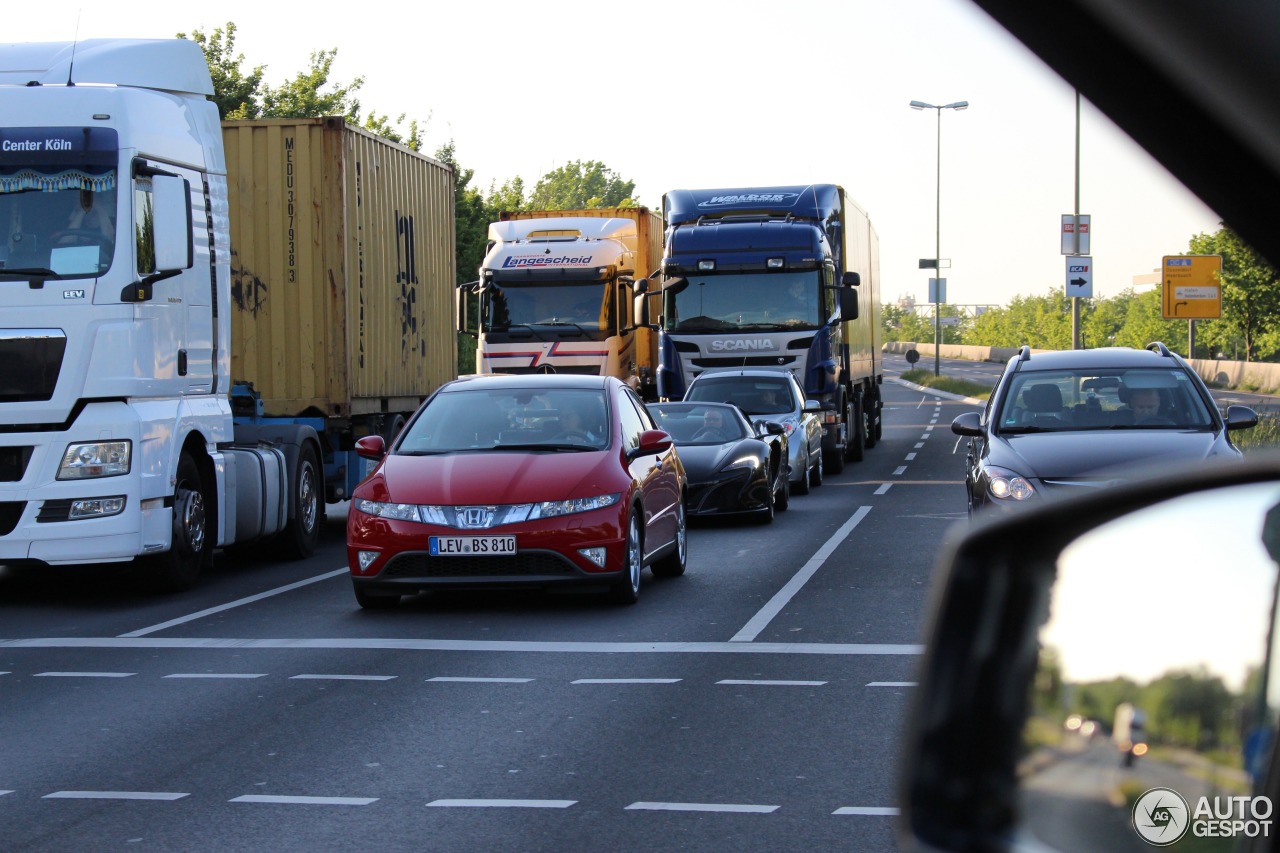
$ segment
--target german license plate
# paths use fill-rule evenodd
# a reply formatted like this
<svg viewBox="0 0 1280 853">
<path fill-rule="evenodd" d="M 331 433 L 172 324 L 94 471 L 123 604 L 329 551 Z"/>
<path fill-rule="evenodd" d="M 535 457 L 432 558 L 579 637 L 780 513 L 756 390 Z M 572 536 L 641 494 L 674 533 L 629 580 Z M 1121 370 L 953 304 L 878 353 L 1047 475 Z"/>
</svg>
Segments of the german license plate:
<svg viewBox="0 0 1280 853">
<path fill-rule="evenodd" d="M 429 540 L 429 548 L 431 556 L 511 555 L 517 553 L 516 536 L 431 536 Z"/>
</svg>

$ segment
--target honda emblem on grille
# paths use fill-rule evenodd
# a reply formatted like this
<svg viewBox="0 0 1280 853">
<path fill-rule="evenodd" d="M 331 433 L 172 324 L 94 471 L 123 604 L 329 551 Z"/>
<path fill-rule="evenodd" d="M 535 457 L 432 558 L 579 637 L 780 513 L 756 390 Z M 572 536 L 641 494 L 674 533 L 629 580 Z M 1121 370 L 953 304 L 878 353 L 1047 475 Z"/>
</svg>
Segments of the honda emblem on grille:
<svg viewBox="0 0 1280 853">
<path fill-rule="evenodd" d="M 460 507 L 456 508 L 458 527 L 465 529 L 485 529 L 492 526 L 496 512 L 496 507 Z"/>
</svg>

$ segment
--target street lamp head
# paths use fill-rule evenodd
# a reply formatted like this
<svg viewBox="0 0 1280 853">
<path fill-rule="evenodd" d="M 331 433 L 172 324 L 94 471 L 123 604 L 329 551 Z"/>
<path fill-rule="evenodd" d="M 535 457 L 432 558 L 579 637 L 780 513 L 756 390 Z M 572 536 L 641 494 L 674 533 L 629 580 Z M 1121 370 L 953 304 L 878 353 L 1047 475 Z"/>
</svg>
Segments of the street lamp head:
<svg viewBox="0 0 1280 853">
<path fill-rule="evenodd" d="M 955 102 L 947 105 L 942 108 L 949 108 L 957 110 L 963 110 L 968 108 L 969 104 L 967 101 L 962 101 L 958 102 Z"/>
<path fill-rule="evenodd" d="M 917 100 L 912 100 L 909 105 L 912 109 L 919 110 L 930 108 L 937 108 L 933 105 Z"/>
</svg>

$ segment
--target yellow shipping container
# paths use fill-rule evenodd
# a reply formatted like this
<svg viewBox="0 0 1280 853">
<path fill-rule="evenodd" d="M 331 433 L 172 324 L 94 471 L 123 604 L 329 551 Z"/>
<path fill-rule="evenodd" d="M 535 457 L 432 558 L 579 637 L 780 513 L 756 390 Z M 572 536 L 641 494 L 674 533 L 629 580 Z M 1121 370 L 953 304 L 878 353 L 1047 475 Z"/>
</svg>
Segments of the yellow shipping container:
<svg viewBox="0 0 1280 853">
<path fill-rule="evenodd" d="M 348 124 L 340 117 L 222 122 L 227 162 L 231 231 L 232 322 L 231 367 L 233 380 L 251 382 L 262 398 L 266 416 L 315 416 L 381 423 L 383 414 L 411 413 L 425 396 L 456 374 L 456 339 L 453 319 L 455 274 L 454 177 L 451 167 Z"/>
</svg>

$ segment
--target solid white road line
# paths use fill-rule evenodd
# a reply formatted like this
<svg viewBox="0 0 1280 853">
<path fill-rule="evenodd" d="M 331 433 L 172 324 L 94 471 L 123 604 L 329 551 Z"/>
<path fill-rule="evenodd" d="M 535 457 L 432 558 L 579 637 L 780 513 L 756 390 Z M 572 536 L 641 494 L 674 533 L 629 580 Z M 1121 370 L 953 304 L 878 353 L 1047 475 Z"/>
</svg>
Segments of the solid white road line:
<svg viewBox="0 0 1280 853">
<path fill-rule="evenodd" d="M 552 808 L 559 809 L 568 808 L 575 805 L 578 801 L 564 800 L 531 800 L 509 799 L 442 799 L 426 803 L 426 807 L 504 808 Z"/>
<path fill-rule="evenodd" d="M 871 512 L 871 507 L 865 506 L 859 508 L 831 538 L 822 546 L 772 599 L 732 638 L 730 642 L 752 642 L 787 604 L 865 517 Z"/>
<path fill-rule="evenodd" d="M 255 679 L 266 677 L 266 674 L 237 673 L 179 673 L 162 676 L 166 679 Z"/>
<path fill-rule="evenodd" d="M 438 639 L 321 638 L 317 639 L 279 638 L 256 639 L 244 638 L 155 638 L 81 637 L 77 638 L 34 638 L 0 641 L 0 649 L 66 648 L 130 649 L 180 649 L 241 651 L 248 649 L 431 651 L 443 651 L 584 654 L 759 654 L 857 656 L 868 655 L 920 655 L 924 646 L 917 644 L 760 643 L 726 642 L 559 642 L 444 640 Z"/>
<path fill-rule="evenodd" d="M 903 682 L 872 682 L 865 685 L 868 687 L 888 687 L 892 688 L 901 687 L 913 687 L 917 686 L 917 682 L 901 681 Z"/>
<path fill-rule="evenodd" d="M 135 676 L 138 673 L 126 672 L 69 672 L 52 671 L 46 672 L 36 673 L 35 677 L 77 677 L 100 678 L 123 678 Z"/>
<path fill-rule="evenodd" d="M 183 624 L 211 615 L 251 603 L 341 575 L 350 573 L 347 567 L 311 578 L 201 611 L 119 636 L 123 638 L 131 638 L 140 637 Z"/>
<path fill-rule="evenodd" d="M 529 683 L 535 679 L 529 678 L 510 678 L 488 677 L 434 677 L 425 680 L 429 682 L 477 683 Z"/>
<path fill-rule="evenodd" d="M 231 802 L 279 804 L 331 805 L 366 805 L 376 802 L 379 798 L 335 797 L 300 796 L 256 795 L 243 795 L 227 801 Z"/>
<path fill-rule="evenodd" d="M 172 801 L 187 797 L 190 793 L 164 792 L 99 791 L 61 791 L 45 795 L 43 799 L 90 799 Z"/>
<path fill-rule="evenodd" d="M 875 816 L 895 816 L 899 814 L 899 809 L 894 807 L 843 807 L 833 812 L 833 815 L 852 815 Z"/>
<path fill-rule="evenodd" d="M 321 674 L 298 674 L 290 677 L 290 680 L 339 680 L 362 681 L 388 681 L 398 678 L 398 676 L 390 675 L 361 675 Z"/>
<path fill-rule="evenodd" d="M 698 803 L 661 802 L 636 802 L 626 807 L 627 810 L 685 811 L 694 812 L 760 813 L 765 814 L 775 812 L 781 806 L 773 805 L 728 804 Z"/>
</svg>

